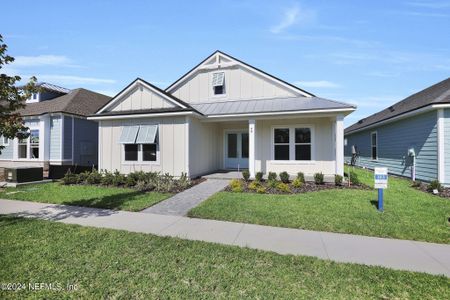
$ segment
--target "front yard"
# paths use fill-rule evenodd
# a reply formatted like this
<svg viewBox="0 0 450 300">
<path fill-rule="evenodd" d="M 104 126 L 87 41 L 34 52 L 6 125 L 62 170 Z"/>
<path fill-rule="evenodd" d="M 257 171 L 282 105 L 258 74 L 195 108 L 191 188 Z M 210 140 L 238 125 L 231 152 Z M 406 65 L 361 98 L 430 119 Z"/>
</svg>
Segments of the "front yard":
<svg viewBox="0 0 450 300">
<path fill-rule="evenodd" d="M 132 211 L 140 211 L 161 201 L 172 195 L 170 193 L 150 192 L 142 192 L 135 189 L 125 188 L 95 186 L 91 185 L 65 185 L 55 182 L 53 183 L 27 185 L 16 188 L 7 188 L 0 191 L 0 198 L 5 199 L 23 200 L 28 201 L 69 205 L 91 207 Z"/>
<path fill-rule="evenodd" d="M 308 257 L 282 255 L 242 248 L 120 231 L 84 227 L 47 221 L 0 216 L 0 280 L 2 284 L 0 298 L 52 298 L 56 299 L 67 298 L 81 299 L 86 298 L 162 299 L 177 298 L 193 299 L 230 298 L 279 298 L 284 299 L 307 298 L 329 298 L 338 299 L 361 298 L 396 299 L 400 298 L 431 299 L 450 299 L 449 278 L 361 265 L 337 263 Z M 25 288 L 14 292 L 6 290 L 9 283 L 25 284 Z M 38 290 L 31 290 L 28 283 L 43 283 L 45 288 Z M 53 283 L 54 291 L 47 288 Z"/>
<path fill-rule="evenodd" d="M 376 208 L 377 194 L 375 190 L 363 190 L 337 189 L 291 195 L 274 195 L 250 193 L 228 192 L 220 192 L 189 212 L 189 216 L 194 217 L 240 222 L 283 227 L 287 227 L 373 236 L 416 240 L 450 244 L 450 200 L 419 191 L 411 187 L 411 182 L 390 176 L 389 187 L 385 192 L 384 213 L 379 213 Z M 373 186 L 373 174 L 367 170 L 355 169 L 361 182 Z"/>
</svg>

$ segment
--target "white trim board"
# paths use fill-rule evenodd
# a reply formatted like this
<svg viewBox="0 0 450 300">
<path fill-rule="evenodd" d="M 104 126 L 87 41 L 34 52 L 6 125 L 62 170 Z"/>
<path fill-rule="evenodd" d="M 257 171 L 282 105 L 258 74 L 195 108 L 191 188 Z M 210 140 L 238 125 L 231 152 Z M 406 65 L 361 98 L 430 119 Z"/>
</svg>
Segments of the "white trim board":
<svg viewBox="0 0 450 300">
<path fill-rule="evenodd" d="M 445 131 L 444 133 L 445 128 L 444 119 L 445 121 L 444 113 L 444 109 L 441 108 L 437 110 L 437 130 L 438 138 L 437 142 L 438 150 L 438 178 L 439 182 L 444 183 L 445 181 Z"/>
</svg>

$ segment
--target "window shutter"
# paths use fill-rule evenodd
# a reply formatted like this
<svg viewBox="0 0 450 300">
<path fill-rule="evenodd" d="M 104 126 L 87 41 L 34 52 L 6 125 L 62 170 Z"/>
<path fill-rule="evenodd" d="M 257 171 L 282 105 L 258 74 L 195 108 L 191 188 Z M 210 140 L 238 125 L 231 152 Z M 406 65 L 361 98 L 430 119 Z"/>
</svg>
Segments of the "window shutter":
<svg viewBox="0 0 450 300">
<path fill-rule="evenodd" d="M 213 77 L 212 84 L 213 87 L 219 86 L 223 86 L 224 84 L 224 72 L 219 72 L 217 73 L 213 73 Z"/>
<path fill-rule="evenodd" d="M 151 144 L 155 143 L 156 136 L 158 128 L 158 126 L 156 125 L 141 125 L 139 131 L 136 141 L 137 144 Z"/>
<path fill-rule="evenodd" d="M 124 144 L 135 144 L 136 138 L 139 130 L 139 126 L 124 126 L 120 137 L 119 143 Z"/>
</svg>

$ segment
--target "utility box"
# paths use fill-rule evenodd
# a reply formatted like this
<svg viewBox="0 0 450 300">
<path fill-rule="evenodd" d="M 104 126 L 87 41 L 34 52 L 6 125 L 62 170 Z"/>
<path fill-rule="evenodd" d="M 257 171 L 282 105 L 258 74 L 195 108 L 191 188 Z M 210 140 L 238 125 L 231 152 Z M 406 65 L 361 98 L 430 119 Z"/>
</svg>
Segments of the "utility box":
<svg viewBox="0 0 450 300">
<path fill-rule="evenodd" d="M 4 173 L 5 180 L 8 182 L 21 183 L 25 182 L 42 181 L 43 179 L 43 168 L 41 167 L 15 167 L 13 168 L 5 168 Z"/>
</svg>

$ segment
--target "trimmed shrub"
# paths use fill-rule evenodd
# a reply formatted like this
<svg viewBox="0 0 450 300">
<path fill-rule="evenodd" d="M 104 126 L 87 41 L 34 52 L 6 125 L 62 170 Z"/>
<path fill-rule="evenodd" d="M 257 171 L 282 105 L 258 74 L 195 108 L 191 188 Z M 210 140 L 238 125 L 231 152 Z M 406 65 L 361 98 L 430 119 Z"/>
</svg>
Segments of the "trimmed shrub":
<svg viewBox="0 0 450 300">
<path fill-rule="evenodd" d="M 229 185 L 232 191 L 235 192 L 242 192 L 243 190 L 243 185 L 241 181 L 237 179 L 233 179 L 233 181 L 232 179 Z"/>
<path fill-rule="evenodd" d="M 279 183 L 278 183 L 276 187 L 278 191 L 285 193 L 290 193 L 291 191 L 288 184 L 281 182 Z"/>
<path fill-rule="evenodd" d="M 261 182 L 263 178 L 263 173 L 261 172 L 256 172 L 255 176 L 255 180 L 259 182 Z"/>
<path fill-rule="evenodd" d="M 120 172 L 116 170 L 113 174 L 113 176 L 112 185 L 117 186 L 121 186 L 125 184 L 126 179 L 125 175 L 121 174 Z"/>
<path fill-rule="evenodd" d="M 304 174 L 303 172 L 298 172 L 297 175 L 297 179 L 300 180 L 301 183 L 305 183 L 305 179 Z"/>
<path fill-rule="evenodd" d="M 275 180 L 269 180 L 268 183 L 268 187 L 272 188 L 276 188 L 278 182 Z"/>
<path fill-rule="evenodd" d="M 125 180 L 125 186 L 128 187 L 134 187 L 137 183 L 137 182 L 134 176 L 130 176 L 128 175 Z"/>
<path fill-rule="evenodd" d="M 174 177 L 168 173 L 165 173 L 165 174 L 158 177 L 155 183 L 155 190 L 159 192 L 169 192 L 174 190 L 175 186 L 175 184 Z"/>
<path fill-rule="evenodd" d="M 277 177 L 277 174 L 274 172 L 269 172 L 268 175 L 268 181 L 276 181 Z"/>
<path fill-rule="evenodd" d="M 147 191 L 147 183 L 144 181 L 137 181 L 135 187 L 138 191 Z"/>
<path fill-rule="evenodd" d="M 422 186 L 422 182 L 420 181 L 415 181 L 412 183 L 412 187 L 416 188 L 420 188 Z"/>
<path fill-rule="evenodd" d="M 188 188 L 189 186 L 190 188 L 191 183 L 190 178 L 186 175 L 188 174 L 183 172 L 180 177 L 176 182 L 176 186 L 177 184 L 178 188 L 183 189 L 183 190 Z"/>
<path fill-rule="evenodd" d="M 431 181 L 427 188 L 428 193 L 429 192 L 433 192 L 433 190 L 438 190 L 440 192 L 442 191 L 442 187 L 441 183 L 437 180 L 432 180 L 434 181 Z"/>
<path fill-rule="evenodd" d="M 342 186 L 343 178 L 341 175 L 336 174 L 335 177 L 335 185 L 338 186 Z"/>
<path fill-rule="evenodd" d="M 62 179 L 62 183 L 65 185 L 67 185 L 76 184 L 78 181 L 78 175 L 71 172 L 69 168 L 67 172 L 65 175 Z"/>
<path fill-rule="evenodd" d="M 266 187 L 262 186 L 261 186 L 257 188 L 256 192 L 260 194 L 265 194 L 267 190 Z"/>
<path fill-rule="evenodd" d="M 280 179 L 282 182 L 283 183 L 289 183 L 289 175 L 285 170 L 283 173 L 282 171 L 279 175 Z"/>
<path fill-rule="evenodd" d="M 295 188 L 301 188 L 303 184 L 303 182 L 298 178 L 297 178 L 292 182 L 292 186 Z"/>
<path fill-rule="evenodd" d="M 314 176 L 314 181 L 316 185 L 323 185 L 324 183 L 324 176 L 322 172 L 318 173 L 315 173 Z"/>
<path fill-rule="evenodd" d="M 101 179 L 101 181 L 100 183 L 105 186 L 108 186 L 113 185 L 114 180 L 114 176 L 111 172 L 105 171 Z"/>
<path fill-rule="evenodd" d="M 85 184 L 87 181 L 87 177 L 88 179 L 90 172 L 88 171 L 84 171 L 86 172 L 83 172 L 79 174 L 78 173 L 77 180 L 77 184 Z"/>
<path fill-rule="evenodd" d="M 96 185 L 101 183 L 102 178 L 102 174 L 98 172 L 98 171 L 94 169 L 88 176 L 87 175 L 86 182 L 89 184 Z"/>
<path fill-rule="evenodd" d="M 242 172 L 242 176 L 245 181 L 248 181 L 250 177 L 250 174 L 248 170 L 243 170 Z"/>
<path fill-rule="evenodd" d="M 358 176 L 355 172 L 350 172 L 349 175 L 349 179 L 352 184 L 360 184 L 360 182 Z"/>
</svg>

